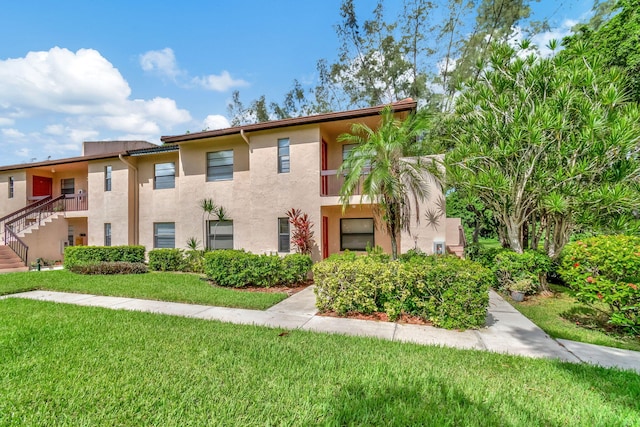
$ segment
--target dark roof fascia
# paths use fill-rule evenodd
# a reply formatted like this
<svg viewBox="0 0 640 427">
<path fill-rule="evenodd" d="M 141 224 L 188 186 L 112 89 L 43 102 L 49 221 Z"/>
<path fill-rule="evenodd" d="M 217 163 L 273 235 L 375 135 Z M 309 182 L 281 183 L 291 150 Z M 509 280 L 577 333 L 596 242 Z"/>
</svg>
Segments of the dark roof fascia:
<svg viewBox="0 0 640 427">
<path fill-rule="evenodd" d="M 388 105 L 380 105 L 382 106 L 368 107 L 362 109 L 328 113 L 316 115 L 278 120 L 258 123 L 216 130 L 192 133 L 174 136 L 162 136 L 161 139 L 164 143 L 178 143 L 236 134 L 243 132 L 252 132 L 292 126 L 296 126 L 334 121 L 360 118 L 379 114 Z M 410 100 L 405 100 L 393 104 L 389 104 L 395 112 L 410 111 L 415 110 L 417 105 L 416 101 Z"/>
<path fill-rule="evenodd" d="M 167 144 L 162 146 L 132 150 L 127 151 L 127 155 L 132 157 L 159 153 L 179 151 L 179 146 L 171 144 Z"/>
<path fill-rule="evenodd" d="M 114 153 L 106 153 L 87 156 L 83 156 L 53 160 L 38 162 L 20 164 L 4 166 L 0 166 L 0 172 L 24 169 L 53 166 L 72 163 L 76 163 L 94 160 L 113 158 L 117 157 L 121 154 L 126 154 L 126 152 L 118 152 Z"/>
</svg>

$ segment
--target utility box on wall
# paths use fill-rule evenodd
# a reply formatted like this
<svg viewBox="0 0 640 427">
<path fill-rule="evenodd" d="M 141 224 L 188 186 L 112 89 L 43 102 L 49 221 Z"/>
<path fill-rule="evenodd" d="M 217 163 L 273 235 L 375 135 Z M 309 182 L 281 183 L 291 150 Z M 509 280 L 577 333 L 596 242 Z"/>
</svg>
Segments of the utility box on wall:
<svg viewBox="0 0 640 427">
<path fill-rule="evenodd" d="M 433 253 L 437 255 L 444 255 L 445 253 L 445 242 L 442 240 L 434 240 L 433 245 Z"/>
</svg>

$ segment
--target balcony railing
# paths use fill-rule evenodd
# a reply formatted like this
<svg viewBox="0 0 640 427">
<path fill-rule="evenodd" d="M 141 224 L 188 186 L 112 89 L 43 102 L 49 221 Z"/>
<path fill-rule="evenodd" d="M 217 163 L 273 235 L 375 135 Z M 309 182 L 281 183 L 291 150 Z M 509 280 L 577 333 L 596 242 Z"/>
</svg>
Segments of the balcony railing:
<svg viewBox="0 0 640 427">
<path fill-rule="evenodd" d="M 87 194 L 83 193 L 79 194 L 70 194 L 64 195 L 64 210 L 68 212 L 71 211 L 81 211 L 88 210 L 88 199 Z"/>
<path fill-rule="evenodd" d="M 338 174 L 337 170 L 321 170 L 321 196 L 339 196 L 341 187 L 344 183 L 344 174 Z M 362 177 L 360 183 L 353 194 L 354 195 L 360 195 L 362 187 Z"/>
</svg>

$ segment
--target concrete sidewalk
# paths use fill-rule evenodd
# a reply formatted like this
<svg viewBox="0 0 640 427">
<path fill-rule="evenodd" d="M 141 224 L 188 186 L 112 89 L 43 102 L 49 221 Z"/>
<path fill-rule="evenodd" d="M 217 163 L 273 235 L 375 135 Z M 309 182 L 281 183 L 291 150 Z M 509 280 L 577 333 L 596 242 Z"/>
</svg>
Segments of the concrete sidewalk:
<svg viewBox="0 0 640 427">
<path fill-rule="evenodd" d="M 556 359 L 577 363 L 583 362 L 603 366 L 634 370 L 640 374 L 640 352 L 605 347 L 564 340 L 554 340 L 514 308 L 495 292 L 491 291 L 486 327 L 479 330 L 453 331 L 429 326 L 318 316 L 312 286 L 264 311 L 114 297 L 44 291 L 33 291 L 5 296 L 1 298 L 22 298 L 107 308 L 140 311 L 243 324 L 341 334 L 372 337 L 395 341 L 408 342 L 426 345 L 438 345 L 463 349 L 475 349 L 531 357 Z"/>
</svg>

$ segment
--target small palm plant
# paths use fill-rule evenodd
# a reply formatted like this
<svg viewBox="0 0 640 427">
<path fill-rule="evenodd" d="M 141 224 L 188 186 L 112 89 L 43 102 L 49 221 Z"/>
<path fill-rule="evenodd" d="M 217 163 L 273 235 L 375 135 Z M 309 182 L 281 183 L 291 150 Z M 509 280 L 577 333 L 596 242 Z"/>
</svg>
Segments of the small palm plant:
<svg viewBox="0 0 640 427">
<path fill-rule="evenodd" d="M 211 216 L 218 208 L 215 204 L 211 198 L 206 198 L 199 201 L 199 206 L 203 213 L 202 219 L 203 229 L 203 242 L 205 242 L 205 249 L 208 249 L 209 247 L 207 236 L 207 225 L 209 220 Z M 206 214 L 206 219 L 204 218 Z"/>
</svg>

